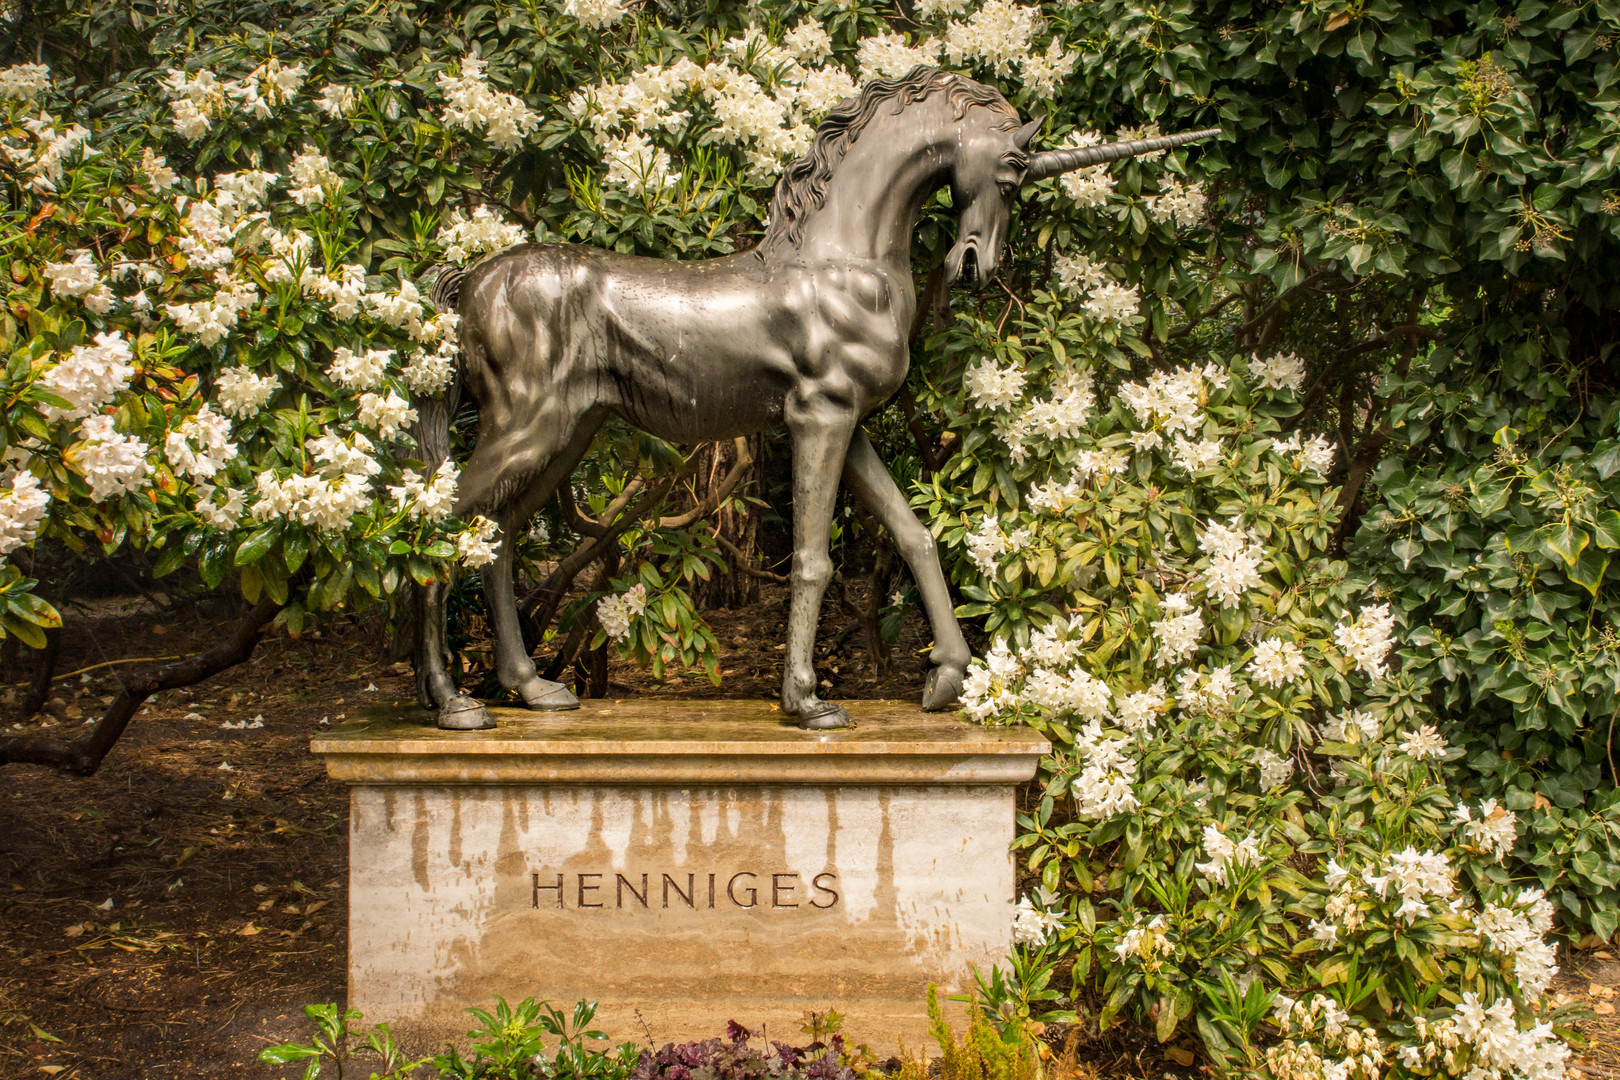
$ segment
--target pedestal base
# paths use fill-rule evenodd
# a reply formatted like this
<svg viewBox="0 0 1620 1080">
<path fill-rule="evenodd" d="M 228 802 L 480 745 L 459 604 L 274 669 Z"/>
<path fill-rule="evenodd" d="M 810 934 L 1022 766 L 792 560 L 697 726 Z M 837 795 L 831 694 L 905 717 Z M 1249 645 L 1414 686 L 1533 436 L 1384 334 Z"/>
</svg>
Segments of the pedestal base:
<svg viewBox="0 0 1620 1080">
<path fill-rule="evenodd" d="M 466 1031 L 466 1007 L 533 996 L 567 1007 L 579 999 L 600 1000 L 599 1025 L 613 1036 L 665 1042 L 719 1035 L 730 1018 L 788 1040 L 808 1009 L 838 1008 L 852 1037 L 882 1049 L 926 1039 L 923 994 L 928 981 L 954 991 L 1006 954 L 1013 915 L 1013 785 L 1032 776 L 1046 744 L 1029 730 L 987 730 L 889 703 L 853 703 L 856 729 L 821 733 L 797 731 L 761 703 L 663 703 L 589 703 L 577 713 L 542 715 L 498 709 L 496 730 L 440 733 L 412 710 L 373 714 L 314 740 L 332 775 L 351 784 L 350 1004 L 375 1020 L 432 1038 Z"/>
</svg>

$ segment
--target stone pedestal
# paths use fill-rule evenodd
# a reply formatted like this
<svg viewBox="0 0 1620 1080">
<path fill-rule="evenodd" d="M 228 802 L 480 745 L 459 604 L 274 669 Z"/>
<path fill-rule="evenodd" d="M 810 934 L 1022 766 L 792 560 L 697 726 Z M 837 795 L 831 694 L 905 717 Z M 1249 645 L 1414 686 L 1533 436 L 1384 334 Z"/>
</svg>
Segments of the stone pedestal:
<svg viewBox="0 0 1620 1080">
<path fill-rule="evenodd" d="M 899 703 L 852 703 L 855 730 L 804 733 L 761 702 L 588 702 L 577 712 L 545 714 L 498 708 L 493 731 L 445 732 L 415 709 L 378 710 L 312 740 L 332 777 L 351 784 L 349 998 L 367 1016 L 429 1039 L 461 1034 L 467 1006 L 534 996 L 568 1006 L 578 999 L 600 999 L 599 1026 L 615 1037 L 675 1041 L 721 1034 L 728 1019 L 793 1037 L 805 1010 L 835 1007 L 848 1015 L 847 1032 L 879 1049 L 924 1043 L 923 994 L 929 980 L 955 991 L 1006 954 L 1013 920 L 1013 786 L 1032 777 L 1047 743 L 1027 729 L 987 730 Z"/>
</svg>

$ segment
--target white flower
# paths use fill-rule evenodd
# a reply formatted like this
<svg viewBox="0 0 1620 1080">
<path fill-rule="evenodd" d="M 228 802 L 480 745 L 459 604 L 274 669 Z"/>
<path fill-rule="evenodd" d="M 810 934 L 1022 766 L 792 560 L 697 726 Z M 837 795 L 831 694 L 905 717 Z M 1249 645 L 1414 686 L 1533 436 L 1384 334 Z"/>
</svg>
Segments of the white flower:
<svg viewBox="0 0 1620 1080">
<path fill-rule="evenodd" d="M 540 117 L 514 95 L 490 89 L 484 77 L 485 61 L 468 55 L 461 62 L 461 75 L 454 77 L 445 72 L 438 77 L 438 84 L 445 91 L 446 103 L 441 118 L 447 127 L 471 130 L 485 129 L 489 140 L 500 148 L 511 149 L 519 145 L 527 134 L 539 126 Z M 586 0 L 589 9 L 606 15 L 615 5 L 609 0 Z"/>
<path fill-rule="evenodd" d="M 1021 59 L 1024 85 L 1037 97 L 1048 98 L 1055 94 L 1060 83 L 1069 78 L 1073 73 L 1079 58 L 1078 53 L 1065 49 L 1060 39 L 1054 38 L 1048 45 L 1044 53 L 1030 52 Z"/>
<path fill-rule="evenodd" d="M 1168 702 L 1165 693 L 1165 685 L 1162 681 L 1145 690 L 1135 692 L 1118 699 L 1115 711 L 1115 717 L 1120 726 L 1130 732 L 1145 735 L 1151 732 L 1158 715 L 1165 710 Z"/>
<path fill-rule="evenodd" d="M 944 53 L 951 64 L 960 65 L 966 59 L 976 59 L 1000 75 L 1010 75 L 1013 65 L 1025 61 L 1032 52 L 1032 41 L 1039 19 L 1039 8 L 1019 6 L 1007 0 L 986 0 L 966 21 L 949 23 L 943 36 Z"/>
<path fill-rule="evenodd" d="M 641 614 L 645 609 L 647 599 L 645 585 L 639 583 L 623 593 L 606 596 L 599 600 L 596 609 L 599 622 L 612 641 L 623 641 L 629 634 L 631 620 Z"/>
<path fill-rule="evenodd" d="M 404 425 L 416 422 L 417 414 L 405 400 L 390 390 L 385 397 L 373 392 L 364 393 L 359 400 L 358 422 L 364 426 L 375 429 L 383 438 L 393 437 Z"/>
<path fill-rule="evenodd" d="M 1276 753 L 1268 748 L 1261 747 L 1254 751 L 1253 760 L 1258 770 L 1261 790 L 1269 791 L 1287 781 L 1293 775 L 1294 767 L 1292 760 Z"/>
<path fill-rule="evenodd" d="M 1346 656 L 1353 660 L 1358 669 L 1374 680 L 1386 676 L 1386 658 L 1394 643 L 1392 637 L 1394 621 L 1387 603 L 1363 607 L 1354 620 L 1339 623 L 1334 630 L 1334 640 Z"/>
<path fill-rule="evenodd" d="M 1202 403 L 1206 380 L 1198 369 L 1185 367 L 1176 370 L 1155 372 L 1144 383 L 1126 382 L 1119 387 L 1119 396 L 1145 427 L 1155 427 L 1167 434 L 1194 434 L 1203 424 Z"/>
<path fill-rule="evenodd" d="M 1040 945 L 1045 943 L 1053 932 L 1062 928 L 1063 919 L 1060 914 L 1038 907 L 1026 896 L 1021 898 L 1015 909 L 1012 934 L 1014 944 L 1031 945 Z"/>
<path fill-rule="evenodd" d="M 498 524 L 480 515 L 474 518 L 466 530 L 457 537 L 457 551 L 459 560 L 470 568 L 478 568 L 494 562 L 497 557 L 500 541 L 491 542 L 498 528 Z"/>
<path fill-rule="evenodd" d="M 220 531 L 229 531 L 235 528 L 243 514 L 245 494 L 241 489 L 227 488 L 224 504 L 215 503 L 212 498 L 216 490 L 212 485 L 198 484 L 194 490 L 197 500 L 195 511 L 206 525 Z"/>
<path fill-rule="evenodd" d="M 1139 286 L 1126 287 L 1110 282 L 1096 288 L 1081 306 L 1091 316 L 1103 322 L 1124 322 L 1136 316 L 1139 304 Z"/>
<path fill-rule="evenodd" d="M 1193 670 L 1185 670 L 1177 675 L 1177 701 L 1180 708 L 1194 710 L 1206 710 L 1224 705 L 1231 700 L 1236 691 L 1236 682 L 1232 675 L 1230 665 L 1212 668 L 1206 675 Z"/>
<path fill-rule="evenodd" d="M 861 83 L 880 77 L 897 77 L 905 74 L 918 65 L 934 65 L 938 59 L 937 50 L 931 51 L 921 46 L 908 46 L 900 35 L 887 33 L 865 36 L 856 50 Z"/>
<path fill-rule="evenodd" d="M 970 559 L 983 575 L 994 578 L 999 569 L 999 555 L 1013 549 L 1009 539 L 1003 532 L 998 518 L 986 516 L 977 528 L 967 533 L 964 540 Z"/>
<path fill-rule="evenodd" d="M 493 213 L 487 205 L 480 205 L 474 209 L 472 217 L 468 220 L 459 209 L 454 209 L 437 234 L 436 241 L 446 248 L 445 258 L 456 263 L 464 263 L 474 256 L 501 251 L 523 242 L 527 234 L 521 226 L 504 222 Z"/>
<path fill-rule="evenodd" d="M 1013 656 L 1004 641 L 996 643 L 988 654 L 971 662 L 964 683 L 961 701 L 970 718 L 982 724 L 997 715 L 1016 709 L 1021 700 L 1013 687 L 1023 672 L 1017 658 Z"/>
<path fill-rule="evenodd" d="M 1517 817 L 1515 813 L 1498 805 L 1495 799 L 1486 799 L 1479 804 L 1476 817 L 1465 804 L 1459 804 L 1453 815 L 1453 821 L 1462 826 L 1466 840 L 1494 862 L 1500 862 L 1512 849 L 1517 837 Z"/>
<path fill-rule="evenodd" d="M 1210 556 L 1210 565 L 1203 574 L 1206 586 L 1211 596 L 1219 600 L 1222 607 L 1237 607 L 1245 591 L 1263 584 L 1258 569 L 1264 558 L 1264 551 L 1257 539 L 1243 531 L 1235 517 L 1229 527 L 1212 522 L 1200 537 L 1200 548 Z"/>
<path fill-rule="evenodd" d="M 315 101 L 316 109 L 335 118 L 347 116 L 352 112 L 357 102 L 357 96 L 351 87 L 328 83 Z"/>
<path fill-rule="evenodd" d="M 279 380 L 273 376 L 257 377 L 246 367 L 238 365 L 222 370 L 216 381 L 216 393 L 222 412 L 239 420 L 253 416 L 264 406 L 280 387 Z"/>
<path fill-rule="evenodd" d="M 1335 923 L 1325 920 L 1310 920 L 1309 925 L 1312 938 L 1321 943 L 1326 948 L 1330 948 L 1337 944 L 1338 928 Z"/>
<path fill-rule="evenodd" d="M 1197 650 L 1205 627 L 1201 611 L 1191 605 L 1184 594 L 1172 593 L 1165 596 L 1159 605 L 1164 616 L 1151 624 L 1158 647 L 1155 653 L 1155 664 L 1160 667 L 1174 666 L 1191 658 Z"/>
<path fill-rule="evenodd" d="M 627 13 L 623 0 L 563 0 L 562 9 L 564 13 L 574 18 L 584 26 L 598 28 L 614 24 L 623 19 Z"/>
<path fill-rule="evenodd" d="M 150 147 L 143 147 L 140 168 L 147 178 L 147 182 L 154 192 L 165 190 L 175 185 L 179 179 L 178 174 L 167 166 L 165 157 L 153 155 Z"/>
<path fill-rule="evenodd" d="M 1139 809 L 1140 805 L 1134 794 L 1132 784 L 1136 778 L 1137 762 L 1125 755 L 1129 745 L 1126 740 L 1105 738 L 1098 720 L 1093 719 L 1076 735 L 1075 744 L 1076 753 L 1086 764 L 1071 786 L 1077 811 L 1082 817 L 1103 820 Z"/>
<path fill-rule="evenodd" d="M 66 297 L 83 297 L 102 282 L 101 274 L 88 250 L 80 249 L 73 252 L 73 258 L 70 262 L 62 263 L 47 262 L 44 269 L 45 274 L 50 280 L 53 293 Z"/>
<path fill-rule="evenodd" d="M 50 500 L 50 494 L 40 487 L 37 477 L 27 470 L 20 470 L 12 477 L 10 489 L 0 492 L 0 556 L 6 555 L 34 541 Z"/>
<path fill-rule="evenodd" d="M 1387 855 L 1382 875 L 1368 875 L 1366 879 L 1380 898 L 1386 898 L 1391 886 L 1403 901 L 1396 914 L 1410 924 L 1431 913 L 1430 899 L 1449 899 L 1454 893 L 1452 871 L 1443 852 L 1420 852 L 1409 845 L 1405 850 Z"/>
<path fill-rule="evenodd" d="M 1157 195 L 1144 197 L 1143 201 L 1149 215 L 1157 222 L 1172 222 L 1179 227 L 1188 227 L 1198 224 L 1204 217 L 1206 201 L 1202 183 L 1194 182 L 1183 184 L 1171 178 L 1163 178 L 1161 182 L 1161 192 Z"/>
<path fill-rule="evenodd" d="M 0 100 L 16 100 L 26 102 L 32 101 L 37 95 L 49 87 L 49 68 L 42 64 L 28 63 L 0 69 Z"/>
<path fill-rule="evenodd" d="M 332 170 L 329 160 L 316 150 L 306 145 L 293 160 L 290 167 L 292 184 L 288 189 L 288 194 L 299 206 L 323 203 L 328 195 L 341 193 L 344 183 L 342 177 Z"/>
<path fill-rule="evenodd" d="M 85 478 L 90 488 L 91 498 L 97 503 L 116 495 L 138 491 L 147 473 L 146 455 L 149 448 L 142 440 L 116 432 L 112 416 L 97 415 L 88 418 L 81 425 L 78 432 L 82 442 L 70 451 L 70 462 Z"/>
<path fill-rule="evenodd" d="M 444 390 L 454 378 L 454 355 L 456 346 L 454 342 L 445 342 L 438 350 L 430 352 L 425 350 L 415 353 L 410 362 L 399 371 L 401 379 L 414 395 L 433 396 Z"/>
<path fill-rule="evenodd" d="M 1400 749 L 1418 760 L 1436 760 L 1443 756 L 1447 747 L 1445 740 L 1439 736 L 1435 727 L 1431 725 L 1424 725 L 1419 730 L 1405 734 L 1400 744 Z"/>
<path fill-rule="evenodd" d="M 1476 1067 L 1467 1074 L 1466 1080 L 1484 1080 L 1511 1075 L 1522 1080 L 1557 1080 L 1565 1075 L 1565 1063 L 1570 1053 L 1569 1045 L 1554 1032 L 1551 1022 L 1536 1023 L 1526 1030 L 1520 1031 L 1512 998 L 1503 997 L 1487 1008 L 1479 1000 L 1475 992 L 1467 991 L 1455 1009 L 1454 1021 L 1457 1034 L 1474 1049 Z"/>
<path fill-rule="evenodd" d="M 165 442 L 165 455 L 175 470 L 196 480 L 210 480 L 237 454 L 237 446 L 229 441 L 230 429 L 229 421 L 214 412 L 205 403 L 198 413 L 184 421 L 179 428 L 169 434 Z"/>
<path fill-rule="evenodd" d="M 1059 284 L 1064 290 L 1077 295 L 1087 294 L 1092 290 L 1109 280 L 1105 265 L 1092 260 L 1084 254 L 1072 255 L 1058 255 L 1054 258 L 1053 270 Z"/>
<path fill-rule="evenodd" d="M 1251 374 L 1259 379 L 1263 388 L 1275 390 L 1288 389 L 1299 391 L 1303 386 L 1305 371 L 1303 362 L 1293 353 L 1278 353 L 1268 360 L 1250 359 L 1249 364 Z"/>
<path fill-rule="evenodd" d="M 1304 654 L 1298 645 L 1291 641 L 1273 638 L 1257 643 L 1249 666 L 1253 678 L 1261 685 L 1271 687 L 1281 686 L 1298 678 L 1305 673 Z"/>
<path fill-rule="evenodd" d="M 1316 436 L 1304 443 L 1295 460 L 1296 467 L 1303 471 L 1309 471 L 1325 477 L 1332 467 L 1335 454 L 1334 445 L 1322 436 Z"/>
<path fill-rule="evenodd" d="M 1172 445 L 1176 464 L 1191 475 L 1212 467 L 1220 461 L 1223 447 L 1219 440 L 1191 440 L 1178 437 Z"/>
<path fill-rule="evenodd" d="M 783 44 L 796 59 L 809 63 L 821 63 L 832 51 L 831 39 L 826 29 L 814 21 L 806 21 L 788 31 L 784 37 Z"/>
<path fill-rule="evenodd" d="M 991 358 L 983 358 L 967 371 L 964 383 L 970 397 L 978 407 L 995 410 L 1005 408 L 1017 402 L 1022 392 L 1026 378 L 1024 372 L 1014 367 L 1000 367 Z"/>
<path fill-rule="evenodd" d="M 668 152 L 655 146 L 643 135 L 633 133 L 620 137 L 611 137 L 606 140 L 605 159 L 608 167 L 604 181 L 623 185 L 633 195 L 655 194 L 662 189 L 677 186 L 680 176 L 679 172 L 672 170 Z"/>
<path fill-rule="evenodd" d="M 94 346 L 76 345 L 68 356 L 43 373 L 36 384 L 69 403 L 67 408 L 45 403 L 39 406 L 39 412 L 49 420 L 81 419 L 112 400 L 119 393 L 127 389 L 135 371 L 132 352 L 120 331 L 97 334 Z"/>
<path fill-rule="evenodd" d="M 1218 826 L 1212 824 L 1205 827 L 1203 834 L 1203 849 L 1208 858 L 1208 862 L 1195 864 L 1195 869 L 1209 881 L 1221 887 L 1230 886 L 1232 871 L 1259 865 L 1262 855 L 1258 838 L 1252 834 L 1235 845 Z"/>
<path fill-rule="evenodd" d="M 1475 921 L 1481 937 L 1494 951 L 1513 960 L 1513 969 L 1527 998 L 1539 997 L 1559 969 L 1556 963 L 1556 947 L 1545 940 L 1552 928 L 1552 907 L 1540 889 L 1524 889 L 1510 904 L 1487 903 Z"/>
<path fill-rule="evenodd" d="M 341 388 L 351 391 L 371 389 L 377 387 L 393 357 L 392 350 L 369 349 L 359 354 L 340 346 L 334 350 L 333 362 L 327 369 L 328 376 Z"/>
<path fill-rule="evenodd" d="M 401 486 L 388 486 L 388 491 L 400 509 L 406 510 L 411 518 L 436 522 L 449 516 L 454 504 L 460 469 L 448 460 L 441 463 L 431 480 L 425 482 L 420 474 L 411 469 L 404 469 Z"/>
<path fill-rule="evenodd" d="M 1378 719 L 1371 714 L 1360 710 L 1348 710 L 1331 718 L 1323 724 L 1322 733 L 1324 739 L 1335 742 L 1357 742 L 1363 739 L 1375 740 L 1379 737 L 1381 725 Z"/>
</svg>

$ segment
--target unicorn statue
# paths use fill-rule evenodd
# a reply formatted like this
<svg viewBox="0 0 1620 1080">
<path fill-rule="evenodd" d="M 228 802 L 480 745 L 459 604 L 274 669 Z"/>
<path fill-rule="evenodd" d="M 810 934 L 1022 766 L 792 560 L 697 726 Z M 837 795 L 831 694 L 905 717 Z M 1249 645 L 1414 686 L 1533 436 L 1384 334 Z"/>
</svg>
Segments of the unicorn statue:
<svg viewBox="0 0 1620 1080">
<path fill-rule="evenodd" d="M 572 245 L 524 244 L 434 281 L 433 300 L 461 314 L 461 382 L 479 405 L 477 443 L 461 475 L 455 514 L 465 520 L 481 513 L 498 525 L 498 557 L 482 570 L 500 683 L 535 711 L 578 708 L 568 687 L 540 677 L 524 643 L 515 595 L 511 542 L 578 464 L 608 414 L 676 443 L 731 439 L 785 423 L 792 441 L 793 509 L 790 610 L 780 708 L 808 730 L 849 726 L 846 710 L 818 696 L 812 656 L 820 605 L 832 572 L 829 541 L 839 477 L 892 535 L 919 588 L 934 641 L 921 707 L 942 711 L 958 701 L 970 656 L 931 537 L 859 426 L 904 383 L 916 296 L 910 254 L 912 231 L 924 200 L 949 184 L 960 223 L 944 267 L 950 283 L 980 288 L 994 276 L 1020 186 L 1068 171 L 1181 145 L 1220 133 L 1214 129 L 1084 148 L 1031 153 L 1028 147 L 1043 121 L 1023 122 L 999 91 L 959 75 L 920 65 L 901 78 L 873 80 L 834 108 L 818 128 L 810 151 L 787 168 L 774 193 L 767 231 L 757 248 L 725 257 L 677 262 Z M 486 707 L 459 691 L 448 670 L 443 581 L 422 587 L 414 655 L 419 696 L 444 728 L 468 730 L 494 726 Z M 423 412 L 417 439 L 431 471 L 446 453 L 457 386 Z"/>
</svg>

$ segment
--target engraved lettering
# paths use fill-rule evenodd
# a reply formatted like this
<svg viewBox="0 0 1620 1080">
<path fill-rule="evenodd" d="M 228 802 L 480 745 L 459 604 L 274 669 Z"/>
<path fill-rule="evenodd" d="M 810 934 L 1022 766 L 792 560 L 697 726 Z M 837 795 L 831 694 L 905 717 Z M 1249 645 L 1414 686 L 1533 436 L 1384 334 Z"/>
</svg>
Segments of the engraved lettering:
<svg viewBox="0 0 1620 1080">
<path fill-rule="evenodd" d="M 782 903 L 783 879 L 796 879 L 800 876 L 796 873 L 775 873 L 771 874 L 772 882 L 772 908 L 795 908 L 799 906 L 797 902 L 789 903 Z M 791 895 L 796 885 L 791 883 L 786 886 L 786 892 Z"/>
<path fill-rule="evenodd" d="M 672 887 L 677 896 L 687 904 L 689 908 L 695 908 L 694 898 L 695 888 L 695 874 L 688 874 L 687 889 L 683 892 L 675 881 L 668 873 L 662 875 L 663 897 L 662 907 L 666 908 L 670 907 L 669 898 Z"/>
<path fill-rule="evenodd" d="M 810 906 L 823 909 L 830 908 L 838 904 L 839 896 L 837 891 L 822 883 L 823 878 L 836 882 L 837 874 L 829 872 L 824 872 L 815 876 L 812 880 L 812 886 L 819 892 L 827 893 L 832 898 L 826 903 L 818 903 L 813 898 L 810 902 Z"/>
<path fill-rule="evenodd" d="M 716 875 L 712 873 L 708 875 L 708 907 L 713 910 L 716 905 Z"/>
<path fill-rule="evenodd" d="M 564 883 L 564 874 L 558 872 L 556 885 L 541 885 L 539 873 L 532 874 L 533 882 L 533 908 L 540 908 L 540 892 L 554 889 L 556 893 L 556 905 L 561 908 L 565 906 L 563 893 Z"/>
<path fill-rule="evenodd" d="M 754 878 L 759 876 L 751 872 L 740 872 L 732 877 L 728 884 L 726 892 L 728 896 L 736 906 L 744 908 L 754 908 L 757 904 L 757 890 L 750 887 L 745 890 L 748 896 L 748 902 L 744 903 L 738 899 L 735 889 L 736 882 L 743 877 Z"/>
<path fill-rule="evenodd" d="M 628 888 L 633 898 L 640 902 L 643 908 L 647 908 L 648 882 L 648 874 L 641 874 L 641 890 L 638 894 L 632 884 L 621 874 L 616 874 L 616 907 L 623 908 L 623 893 Z"/>
<path fill-rule="evenodd" d="M 598 903 L 586 903 L 585 896 L 587 891 L 598 891 L 602 887 L 598 885 L 586 885 L 586 878 L 593 878 L 598 879 L 604 875 L 600 873 L 577 874 L 578 891 L 577 908 L 600 908 L 605 905 Z"/>
</svg>

